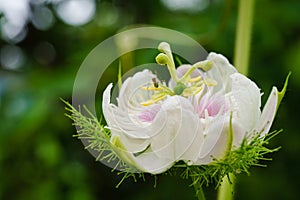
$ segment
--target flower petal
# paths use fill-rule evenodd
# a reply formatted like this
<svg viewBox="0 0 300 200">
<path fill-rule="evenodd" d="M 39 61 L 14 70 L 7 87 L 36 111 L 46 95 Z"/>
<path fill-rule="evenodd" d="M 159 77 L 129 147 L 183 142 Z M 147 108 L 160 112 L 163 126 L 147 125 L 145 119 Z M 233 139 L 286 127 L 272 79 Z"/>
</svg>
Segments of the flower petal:
<svg viewBox="0 0 300 200">
<path fill-rule="evenodd" d="M 124 110 L 141 108 L 140 102 L 148 100 L 149 99 L 144 99 L 149 97 L 149 91 L 143 90 L 141 90 L 141 87 L 145 87 L 149 85 L 149 83 L 152 83 L 152 79 L 157 77 L 152 72 L 148 70 L 145 70 L 141 72 L 138 72 L 132 77 L 127 78 L 124 82 L 121 88 L 118 99 L 118 107 L 119 107 Z"/>
<path fill-rule="evenodd" d="M 151 148 L 159 157 L 171 159 L 178 161 L 180 159 L 191 160 L 195 160 L 198 156 L 199 150 L 197 154 L 192 154 L 188 155 L 184 152 L 189 151 L 195 153 L 194 148 L 200 150 L 202 145 L 203 137 L 202 129 L 201 129 L 198 116 L 195 113 L 191 102 L 187 99 L 180 96 L 173 96 L 166 99 L 162 105 L 161 111 L 157 114 L 156 118 L 151 126 L 150 126 L 153 131 L 157 127 L 162 127 L 159 131 L 151 140 Z M 193 143 L 193 150 L 189 150 L 191 147 Z M 195 140 L 197 142 L 195 145 Z M 181 156 L 186 155 L 183 157 Z"/>
<path fill-rule="evenodd" d="M 277 107 L 278 99 L 278 91 L 276 87 L 273 87 L 271 92 L 266 103 L 264 107 L 259 121 L 255 128 L 255 130 L 261 134 L 262 136 L 268 133 L 275 117 Z"/>
<path fill-rule="evenodd" d="M 174 160 L 166 158 L 162 158 L 158 156 L 157 155 L 155 152 L 153 152 L 149 151 L 151 152 L 146 152 L 139 155 L 135 157 L 135 163 L 137 164 L 138 168 L 145 172 L 153 174 L 158 174 L 162 173 L 166 171 L 174 165 Z"/>
<path fill-rule="evenodd" d="M 205 138 L 204 136 L 204 141 L 200 154 L 199 158 L 196 164 L 199 165 L 203 164 L 207 164 L 213 161 L 213 158 L 221 158 L 225 153 L 226 147 L 228 140 L 229 121 L 229 117 L 223 116 L 219 116 L 212 119 L 204 119 L 206 120 L 205 124 L 206 128 L 204 130 Z"/>
<path fill-rule="evenodd" d="M 212 61 L 214 65 L 213 65 L 212 69 L 211 69 L 207 72 L 207 76 L 210 78 L 214 79 L 218 83 L 214 88 L 214 90 L 220 90 L 222 87 L 226 93 L 227 92 L 230 90 L 231 82 L 230 75 L 237 72 L 237 71 L 229 62 L 226 57 L 223 56 L 223 55 L 212 52 L 208 54 L 207 60 L 208 60 Z"/>
<path fill-rule="evenodd" d="M 212 163 L 216 159 L 221 159 L 225 156 L 227 149 L 229 134 L 229 126 L 230 120 L 229 116 L 221 116 L 212 120 L 209 124 L 207 130 L 205 130 L 205 137 L 202 149 L 199 158 L 195 164 L 200 165 Z M 235 149 L 239 147 L 245 136 L 246 131 L 239 124 L 239 123 L 232 119 L 232 129 L 233 139 L 231 149 Z"/>
<path fill-rule="evenodd" d="M 136 131 L 136 130 L 131 123 L 133 122 L 128 118 L 128 113 L 125 113 L 120 109 L 114 105 L 110 103 L 110 93 L 113 85 L 109 84 L 105 90 L 103 94 L 103 98 L 102 107 L 104 117 L 107 123 L 108 127 L 111 131 L 111 136 L 117 135 L 122 138 L 120 138 L 127 151 L 135 153 L 140 152 L 146 149 L 149 144 L 149 142 L 150 141 L 144 140 L 148 138 L 147 135 L 140 134 L 140 138 L 134 138 L 126 137 L 124 133 L 132 131 Z"/>
<path fill-rule="evenodd" d="M 113 86 L 113 85 L 111 82 L 106 88 L 103 93 L 102 108 L 103 114 L 108 125 L 110 126 L 113 122 L 114 121 L 112 117 L 110 102 L 110 93 Z"/>
<path fill-rule="evenodd" d="M 245 76 L 239 73 L 235 73 L 230 76 L 232 80 L 232 91 L 228 95 L 230 103 L 231 108 L 230 108 L 233 112 L 233 119 L 237 120 L 241 125 L 244 129 L 249 131 L 253 129 L 258 121 L 261 113 L 260 109 L 261 103 L 261 97 L 260 90 L 254 82 L 249 79 Z"/>
<path fill-rule="evenodd" d="M 124 161 L 128 166 L 133 167 L 130 171 L 133 172 L 139 172 L 138 170 L 149 173 L 154 174 L 158 174 L 164 172 L 173 166 L 174 162 L 169 159 L 163 158 L 158 157 L 155 153 L 151 152 L 145 152 L 141 154 L 135 156 L 132 152 L 127 151 L 124 145 L 123 140 L 123 139 L 116 135 L 115 135 L 111 137 L 112 147 L 114 151 L 122 161 Z M 137 169 L 137 171 L 133 171 L 131 170 Z"/>
</svg>

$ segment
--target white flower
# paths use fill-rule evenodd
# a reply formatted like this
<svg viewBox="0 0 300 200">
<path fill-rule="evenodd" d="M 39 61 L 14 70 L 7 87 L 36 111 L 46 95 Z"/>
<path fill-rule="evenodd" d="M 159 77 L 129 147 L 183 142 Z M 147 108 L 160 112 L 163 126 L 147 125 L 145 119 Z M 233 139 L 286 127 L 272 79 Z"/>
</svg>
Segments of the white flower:
<svg viewBox="0 0 300 200">
<path fill-rule="evenodd" d="M 142 171 L 154 174 L 163 172 L 172 167 L 175 162 L 182 159 L 187 160 L 194 159 L 195 153 L 200 151 L 203 140 L 202 129 L 199 119 L 194 112 L 194 108 L 189 100 L 180 96 L 170 96 L 158 104 L 154 104 L 150 106 L 142 106 L 141 103 L 149 98 L 149 92 L 141 89 L 140 88 L 152 82 L 152 78 L 157 78 L 150 71 L 146 70 L 145 71 L 136 73 L 133 77 L 127 79 L 122 86 L 118 100 L 118 106 L 110 103 L 110 94 L 112 83 L 107 87 L 103 95 L 103 113 L 111 132 L 111 141 L 113 146 L 115 146 L 116 153 L 129 164 Z M 200 146 L 194 146 L 192 150 L 191 146 L 193 141 L 200 141 Z"/>
<path fill-rule="evenodd" d="M 206 60 L 192 65 L 182 65 L 176 71 L 170 49 L 166 43 L 162 43 L 159 48 L 163 52 L 157 56 L 157 63 L 167 65 L 172 78 L 167 86 L 160 81 L 154 74 L 147 70 L 142 71 L 127 79 L 122 85 L 116 105 L 110 103 L 111 83 L 106 89 L 103 95 L 103 112 L 107 125 L 111 132 L 111 144 L 114 151 L 123 161 L 141 171 L 156 174 L 164 172 L 170 168 L 177 162 L 181 160 L 190 165 L 202 165 L 214 162 L 214 158 L 219 159 L 223 158 L 229 149 L 238 148 L 243 138 L 257 132 L 263 135 L 268 133 L 276 112 L 278 100 L 278 90 L 274 87 L 262 112 L 260 111 L 261 103 L 261 93 L 256 84 L 243 75 L 237 72 L 224 56 L 211 52 Z"/>
</svg>

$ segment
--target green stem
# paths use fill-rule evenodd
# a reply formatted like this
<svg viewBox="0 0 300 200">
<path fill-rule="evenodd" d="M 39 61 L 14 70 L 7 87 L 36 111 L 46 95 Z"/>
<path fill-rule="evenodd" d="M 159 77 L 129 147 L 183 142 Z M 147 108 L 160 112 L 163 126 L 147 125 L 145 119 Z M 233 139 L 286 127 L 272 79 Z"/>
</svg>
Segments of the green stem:
<svg viewBox="0 0 300 200">
<path fill-rule="evenodd" d="M 251 41 L 252 25 L 254 9 L 255 0 L 240 0 L 239 2 L 238 17 L 236 33 L 236 37 L 234 57 L 234 64 L 240 73 L 247 75 L 248 71 L 249 59 L 249 54 L 251 49 L 250 46 Z"/>
<path fill-rule="evenodd" d="M 247 76 L 248 71 L 249 61 L 251 38 L 252 28 L 252 24 L 254 9 L 255 0 L 240 0 L 239 2 L 238 15 L 238 19 L 236 33 L 236 39 L 234 57 L 234 64 L 239 72 Z M 229 174 L 229 175 L 223 178 L 221 185 L 218 190 L 218 200 L 233 200 L 234 189 L 235 181 L 235 177 L 233 174 Z"/>
<path fill-rule="evenodd" d="M 229 176 L 225 176 L 222 181 L 221 185 L 218 190 L 218 200 L 232 200 L 233 198 L 234 192 L 235 176 L 233 174 L 229 174 Z"/>
<path fill-rule="evenodd" d="M 200 185 L 199 181 L 195 180 L 195 178 L 193 178 L 193 182 L 194 182 L 193 184 L 197 197 L 198 200 L 206 200 L 203 190 L 202 186 Z"/>
</svg>

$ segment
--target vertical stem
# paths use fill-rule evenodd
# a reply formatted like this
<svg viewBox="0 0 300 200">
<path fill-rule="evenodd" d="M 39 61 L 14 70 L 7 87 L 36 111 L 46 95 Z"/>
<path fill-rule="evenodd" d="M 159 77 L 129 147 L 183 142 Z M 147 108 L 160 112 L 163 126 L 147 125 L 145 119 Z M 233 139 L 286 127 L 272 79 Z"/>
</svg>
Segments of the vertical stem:
<svg viewBox="0 0 300 200">
<path fill-rule="evenodd" d="M 248 71 L 249 61 L 249 57 L 251 48 L 250 48 L 252 28 L 252 24 L 254 9 L 255 0 L 240 0 L 239 2 L 238 15 L 238 19 L 236 33 L 236 39 L 234 57 L 234 64 L 240 73 L 247 75 Z M 229 174 L 229 176 L 224 177 L 218 191 L 218 200 L 233 200 L 235 178 L 233 174 Z"/>
<path fill-rule="evenodd" d="M 194 187 L 197 197 L 198 200 L 206 200 L 202 187 L 199 183 L 199 180 L 198 182 L 194 176 L 193 180 L 194 184 L 193 182 Z"/>
<path fill-rule="evenodd" d="M 224 177 L 222 181 L 221 185 L 218 190 L 218 200 L 233 200 L 234 190 L 234 184 L 235 178 L 233 174 L 229 174 L 229 177 L 227 176 Z"/>
<path fill-rule="evenodd" d="M 238 17 L 236 33 L 235 51 L 234 54 L 234 64 L 240 73 L 247 75 L 248 71 L 249 59 L 249 54 L 251 49 L 250 46 L 251 41 L 252 25 L 253 15 L 255 0 L 240 0 L 239 3 L 238 13 Z"/>
</svg>

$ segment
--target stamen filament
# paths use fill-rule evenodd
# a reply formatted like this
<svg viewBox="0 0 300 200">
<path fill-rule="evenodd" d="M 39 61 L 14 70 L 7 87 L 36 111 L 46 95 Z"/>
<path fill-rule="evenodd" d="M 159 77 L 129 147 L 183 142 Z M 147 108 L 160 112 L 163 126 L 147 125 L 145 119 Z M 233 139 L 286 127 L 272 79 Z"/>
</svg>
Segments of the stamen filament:
<svg viewBox="0 0 300 200">
<path fill-rule="evenodd" d="M 158 47 L 158 50 L 162 52 L 156 58 L 156 62 L 157 60 L 158 64 L 163 64 L 167 65 L 169 71 L 172 79 L 177 83 L 179 79 L 178 79 L 176 71 L 176 69 L 172 53 L 171 49 L 169 44 L 165 42 L 161 42 Z M 163 59 L 164 59 L 164 62 L 161 62 L 159 61 Z"/>
<path fill-rule="evenodd" d="M 189 82 L 197 82 L 201 80 L 202 78 L 202 76 L 197 76 L 199 77 L 191 78 L 187 81 Z"/>
<path fill-rule="evenodd" d="M 147 90 L 154 91 L 163 90 L 163 88 L 162 87 L 158 87 L 150 86 L 148 87 L 141 87 L 142 90 Z"/>
<path fill-rule="evenodd" d="M 143 102 L 139 103 L 144 106 L 149 106 L 163 99 L 168 95 L 165 94 L 155 99 L 148 100 L 148 101 Z"/>
<path fill-rule="evenodd" d="M 201 61 L 193 65 L 192 66 L 184 75 L 179 81 L 186 81 L 192 72 L 196 69 L 204 69 L 202 70 L 207 71 L 211 69 L 213 65 L 214 64 L 210 61 L 206 61 L 208 60 L 204 61 Z"/>
</svg>

